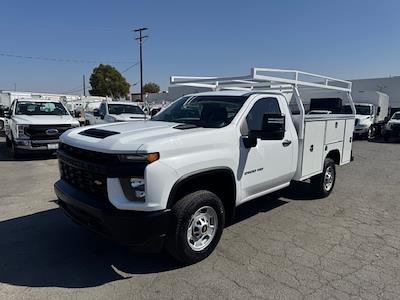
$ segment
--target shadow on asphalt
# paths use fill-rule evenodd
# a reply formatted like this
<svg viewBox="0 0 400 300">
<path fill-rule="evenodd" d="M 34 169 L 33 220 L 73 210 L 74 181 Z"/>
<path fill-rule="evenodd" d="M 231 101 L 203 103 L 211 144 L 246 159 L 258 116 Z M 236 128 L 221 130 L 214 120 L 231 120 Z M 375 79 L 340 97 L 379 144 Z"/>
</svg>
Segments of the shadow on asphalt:
<svg viewBox="0 0 400 300">
<path fill-rule="evenodd" d="M 25 154 L 19 158 L 15 159 L 12 157 L 10 152 L 6 145 L 5 138 L 1 138 L 0 143 L 0 161 L 24 161 L 43 160 L 47 160 L 56 158 L 57 156 L 54 154 L 48 153 L 50 154 Z"/>
<path fill-rule="evenodd" d="M 139 274 L 158 273 L 183 267 L 166 254 L 140 254 L 134 253 L 127 248 L 105 239 L 80 227 L 68 219 L 60 209 L 56 208 L 45 211 L 0 222 L 0 282 L 12 285 L 34 287 L 53 287 L 80 288 L 98 286 L 110 282 L 124 279 L 132 274 Z M 282 192 L 286 197 L 293 196 L 290 190 L 285 191 L 260 198 L 242 205 L 238 208 L 235 223 L 241 222 L 246 219 L 260 213 L 265 213 L 287 203 L 279 199 Z"/>
</svg>

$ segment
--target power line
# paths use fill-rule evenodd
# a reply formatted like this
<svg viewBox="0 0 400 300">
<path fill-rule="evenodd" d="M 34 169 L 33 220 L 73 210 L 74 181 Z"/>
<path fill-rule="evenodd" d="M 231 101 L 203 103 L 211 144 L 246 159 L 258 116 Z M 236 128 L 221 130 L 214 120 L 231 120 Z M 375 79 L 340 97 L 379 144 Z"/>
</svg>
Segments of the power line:
<svg viewBox="0 0 400 300">
<path fill-rule="evenodd" d="M 121 71 L 121 74 L 125 73 L 129 70 L 138 65 L 140 62 L 136 62 L 136 63 L 132 65 L 125 69 L 126 70 Z"/>
<path fill-rule="evenodd" d="M 100 63 L 121 64 L 130 64 L 134 62 L 130 61 L 95 61 L 85 60 L 75 59 L 55 58 L 36 56 L 30 56 L 20 55 L 5 53 L 0 53 L 0 56 L 5 57 L 18 58 L 23 59 L 38 60 L 47 61 L 58 62 L 79 63 L 97 64 Z"/>
</svg>

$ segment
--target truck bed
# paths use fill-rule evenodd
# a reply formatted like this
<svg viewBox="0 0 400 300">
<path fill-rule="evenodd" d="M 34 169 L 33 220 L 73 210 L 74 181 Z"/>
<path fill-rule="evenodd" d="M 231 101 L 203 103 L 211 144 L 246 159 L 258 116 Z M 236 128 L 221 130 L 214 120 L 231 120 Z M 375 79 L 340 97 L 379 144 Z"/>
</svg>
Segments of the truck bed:
<svg viewBox="0 0 400 300">
<path fill-rule="evenodd" d="M 352 138 L 354 127 L 354 115 L 333 115 L 306 115 L 304 121 L 304 138 L 299 140 L 299 153 L 297 169 L 294 179 L 301 181 L 309 178 L 322 172 L 324 160 L 328 153 L 334 150 L 338 157 L 337 164 L 342 165 L 349 163 L 351 159 Z M 296 117 L 293 121 L 296 123 Z"/>
</svg>

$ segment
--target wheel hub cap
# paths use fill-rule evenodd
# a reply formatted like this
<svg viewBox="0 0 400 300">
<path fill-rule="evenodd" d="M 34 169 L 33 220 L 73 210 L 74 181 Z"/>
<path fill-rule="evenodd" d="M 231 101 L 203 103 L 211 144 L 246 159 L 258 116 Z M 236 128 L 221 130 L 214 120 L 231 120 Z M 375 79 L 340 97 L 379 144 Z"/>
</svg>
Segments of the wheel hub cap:
<svg viewBox="0 0 400 300">
<path fill-rule="evenodd" d="M 332 189 L 334 180 L 334 171 L 332 167 L 330 166 L 326 169 L 324 179 L 324 186 L 326 191 L 330 191 Z"/>
<path fill-rule="evenodd" d="M 214 237 L 218 227 L 218 220 L 216 211 L 212 207 L 208 206 L 204 206 L 199 209 L 192 215 L 187 232 L 187 240 L 190 247 L 195 251 L 200 251 L 206 248 L 210 244 Z"/>
</svg>

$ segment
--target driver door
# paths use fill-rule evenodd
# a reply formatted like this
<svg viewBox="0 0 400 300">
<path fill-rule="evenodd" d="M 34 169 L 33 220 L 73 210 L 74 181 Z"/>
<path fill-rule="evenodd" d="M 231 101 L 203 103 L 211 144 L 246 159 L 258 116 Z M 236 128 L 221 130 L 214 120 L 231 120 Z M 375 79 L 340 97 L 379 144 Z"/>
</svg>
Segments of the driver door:
<svg viewBox="0 0 400 300">
<path fill-rule="evenodd" d="M 284 98 L 260 96 L 249 110 L 241 126 L 242 135 L 246 135 L 250 130 L 262 130 L 264 114 L 285 114 L 285 131 L 283 139 L 271 139 L 265 140 L 258 138 L 255 146 L 250 148 L 245 147 L 242 140 L 240 144 L 240 152 L 238 176 L 241 183 L 243 193 L 242 196 L 242 202 L 255 198 L 274 188 L 289 182 L 293 176 L 294 164 L 293 158 L 294 152 L 294 146 L 292 132 L 290 126 L 291 122 L 289 113 Z"/>
</svg>

